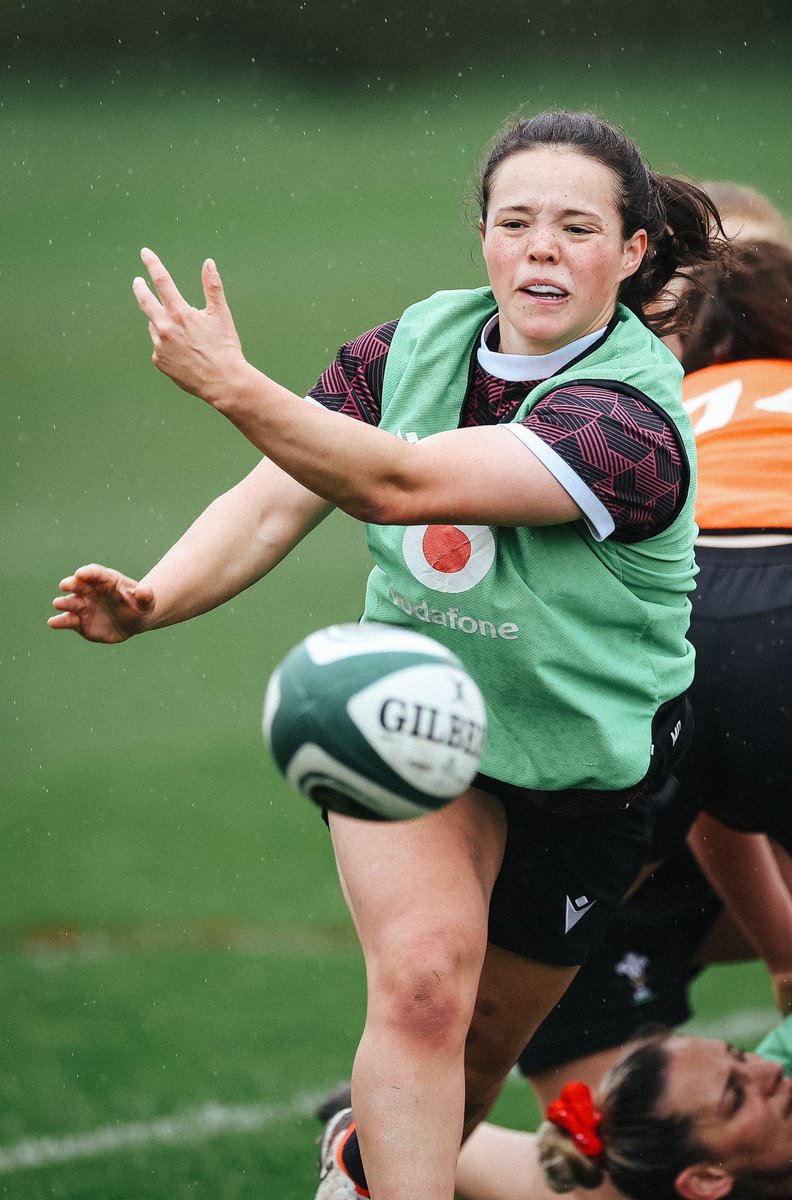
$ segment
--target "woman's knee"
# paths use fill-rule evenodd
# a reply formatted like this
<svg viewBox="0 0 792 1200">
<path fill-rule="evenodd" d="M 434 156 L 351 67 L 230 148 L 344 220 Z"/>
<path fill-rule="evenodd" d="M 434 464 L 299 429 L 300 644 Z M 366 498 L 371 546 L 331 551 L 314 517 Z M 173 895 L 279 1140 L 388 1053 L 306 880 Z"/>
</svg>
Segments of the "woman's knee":
<svg viewBox="0 0 792 1200">
<path fill-rule="evenodd" d="M 450 936 L 448 929 L 434 933 L 424 930 L 414 936 L 396 936 L 380 946 L 373 962 L 368 964 L 369 1017 L 389 1025 L 392 1032 L 425 1043 L 427 1048 L 453 1044 L 461 1051 L 471 1021 L 482 954 L 472 945 L 473 939 Z"/>
</svg>

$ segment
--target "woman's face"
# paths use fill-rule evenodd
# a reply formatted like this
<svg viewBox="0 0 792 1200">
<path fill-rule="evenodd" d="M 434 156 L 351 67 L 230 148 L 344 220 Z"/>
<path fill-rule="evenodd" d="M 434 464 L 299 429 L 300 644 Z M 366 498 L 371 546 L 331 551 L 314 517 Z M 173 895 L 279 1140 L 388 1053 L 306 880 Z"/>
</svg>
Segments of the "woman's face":
<svg viewBox="0 0 792 1200">
<path fill-rule="evenodd" d="M 767 1180 L 767 1195 L 774 1195 L 777 1182 L 779 1195 L 788 1195 L 792 1180 L 792 1080 L 784 1075 L 780 1066 L 753 1054 L 746 1054 L 725 1043 L 697 1038 L 675 1037 L 664 1043 L 668 1056 L 666 1084 L 659 1111 L 661 1115 L 683 1115 L 693 1119 L 696 1136 L 711 1154 L 714 1163 L 732 1176 L 757 1174 Z"/>
<path fill-rule="evenodd" d="M 483 253 L 500 316 L 500 350 L 505 353 L 534 355 L 548 353 L 606 325 L 613 313 L 620 284 L 637 270 L 647 246 L 646 231 L 640 230 L 624 241 L 617 201 L 617 181 L 612 171 L 599 161 L 568 147 L 541 147 L 514 153 L 494 172 L 486 222 L 481 223 Z"/>
</svg>

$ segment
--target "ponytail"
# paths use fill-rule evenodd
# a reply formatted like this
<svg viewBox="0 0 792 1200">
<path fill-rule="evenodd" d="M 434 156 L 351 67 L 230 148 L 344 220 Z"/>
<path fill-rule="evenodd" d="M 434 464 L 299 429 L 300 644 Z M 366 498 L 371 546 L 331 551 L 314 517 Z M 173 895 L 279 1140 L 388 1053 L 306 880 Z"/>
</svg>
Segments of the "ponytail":
<svg viewBox="0 0 792 1200">
<path fill-rule="evenodd" d="M 545 1132 L 540 1138 L 540 1162 L 546 1170 L 548 1179 L 556 1191 L 567 1192 L 577 1186 L 594 1187 L 603 1180 L 602 1165 L 604 1160 L 605 1148 L 602 1138 L 602 1113 L 595 1108 L 589 1087 L 583 1082 L 574 1081 L 565 1085 L 559 1098 L 548 1106 Z M 554 1128 L 559 1132 L 557 1137 L 553 1132 Z"/>
<path fill-rule="evenodd" d="M 600 1162 L 584 1154 L 565 1131 L 554 1122 L 544 1121 L 537 1132 L 537 1144 L 539 1152 L 539 1162 L 549 1187 L 555 1192 L 564 1194 L 579 1188 L 591 1190 L 600 1186 L 606 1178 L 606 1172 Z"/>
<path fill-rule="evenodd" d="M 630 214 L 625 226 L 626 235 L 639 228 L 646 228 L 648 236 L 647 252 L 637 272 L 622 283 L 619 299 L 659 336 L 684 329 L 688 320 L 685 288 L 667 287 L 675 277 L 686 278 L 689 271 L 704 264 L 719 262 L 728 252 L 728 243 L 724 237 L 717 209 L 704 191 L 695 185 L 676 178 L 646 171 L 652 199 L 641 221 L 638 213 Z"/>
<path fill-rule="evenodd" d="M 659 1116 L 656 1112 L 665 1086 L 666 1054 L 663 1044 L 669 1034 L 665 1031 L 644 1039 L 610 1071 L 603 1082 L 600 1120 L 596 1129 L 603 1148 L 598 1156 L 587 1155 L 568 1128 L 550 1119 L 544 1122 L 537 1133 L 539 1159 L 549 1187 L 554 1191 L 564 1193 L 579 1188 L 590 1190 L 599 1186 L 607 1175 L 616 1188 L 632 1200 L 679 1200 L 674 1183 L 680 1171 L 693 1163 L 707 1160 L 708 1155 L 695 1136 L 692 1123 L 687 1117 Z"/>
</svg>

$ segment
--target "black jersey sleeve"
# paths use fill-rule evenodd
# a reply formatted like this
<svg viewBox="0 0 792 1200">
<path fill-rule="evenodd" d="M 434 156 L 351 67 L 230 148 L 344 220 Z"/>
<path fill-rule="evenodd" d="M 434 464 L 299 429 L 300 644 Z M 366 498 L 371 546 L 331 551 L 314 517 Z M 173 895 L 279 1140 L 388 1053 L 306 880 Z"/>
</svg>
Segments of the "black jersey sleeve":
<svg viewBox="0 0 792 1200">
<path fill-rule="evenodd" d="M 334 360 L 325 370 L 309 393 L 309 397 L 332 411 L 340 412 L 373 425 L 378 425 L 381 417 L 382 386 L 388 351 L 398 322 L 392 321 L 368 331 L 355 339 L 341 346 Z"/>
<path fill-rule="evenodd" d="M 688 464 L 682 440 L 671 418 L 661 409 L 636 395 L 596 385 L 574 384 L 550 393 L 536 405 L 521 424 L 553 450 L 607 509 L 614 522 L 613 539 L 626 542 L 643 540 L 665 530 L 678 514 L 687 496 Z"/>
</svg>

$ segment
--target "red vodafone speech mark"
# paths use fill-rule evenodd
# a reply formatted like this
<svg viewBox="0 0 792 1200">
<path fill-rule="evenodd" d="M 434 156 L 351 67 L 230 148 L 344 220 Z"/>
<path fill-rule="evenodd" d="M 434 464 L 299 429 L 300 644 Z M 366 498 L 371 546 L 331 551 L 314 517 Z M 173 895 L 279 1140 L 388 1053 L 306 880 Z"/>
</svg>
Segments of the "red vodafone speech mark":
<svg viewBox="0 0 792 1200">
<path fill-rule="evenodd" d="M 410 526 L 405 529 L 402 544 L 405 565 L 416 580 L 436 591 L 455 594 L 467 591 L 483 580 L 495 560 L 496 546 L 493 534 L 489 527 L 468 525 L 432 525 L 428 526 Z"/>
<path fill-rule="evenodd" d="M 427 562 L 435 570 L 449 574 L 459 572 L 466 567 L 470 559 L 472 551 L 470 539 L 462 530 L 453 525 L 431 525 L 426 528 L 422 542 L 422 549 Z"/>
</svg>

